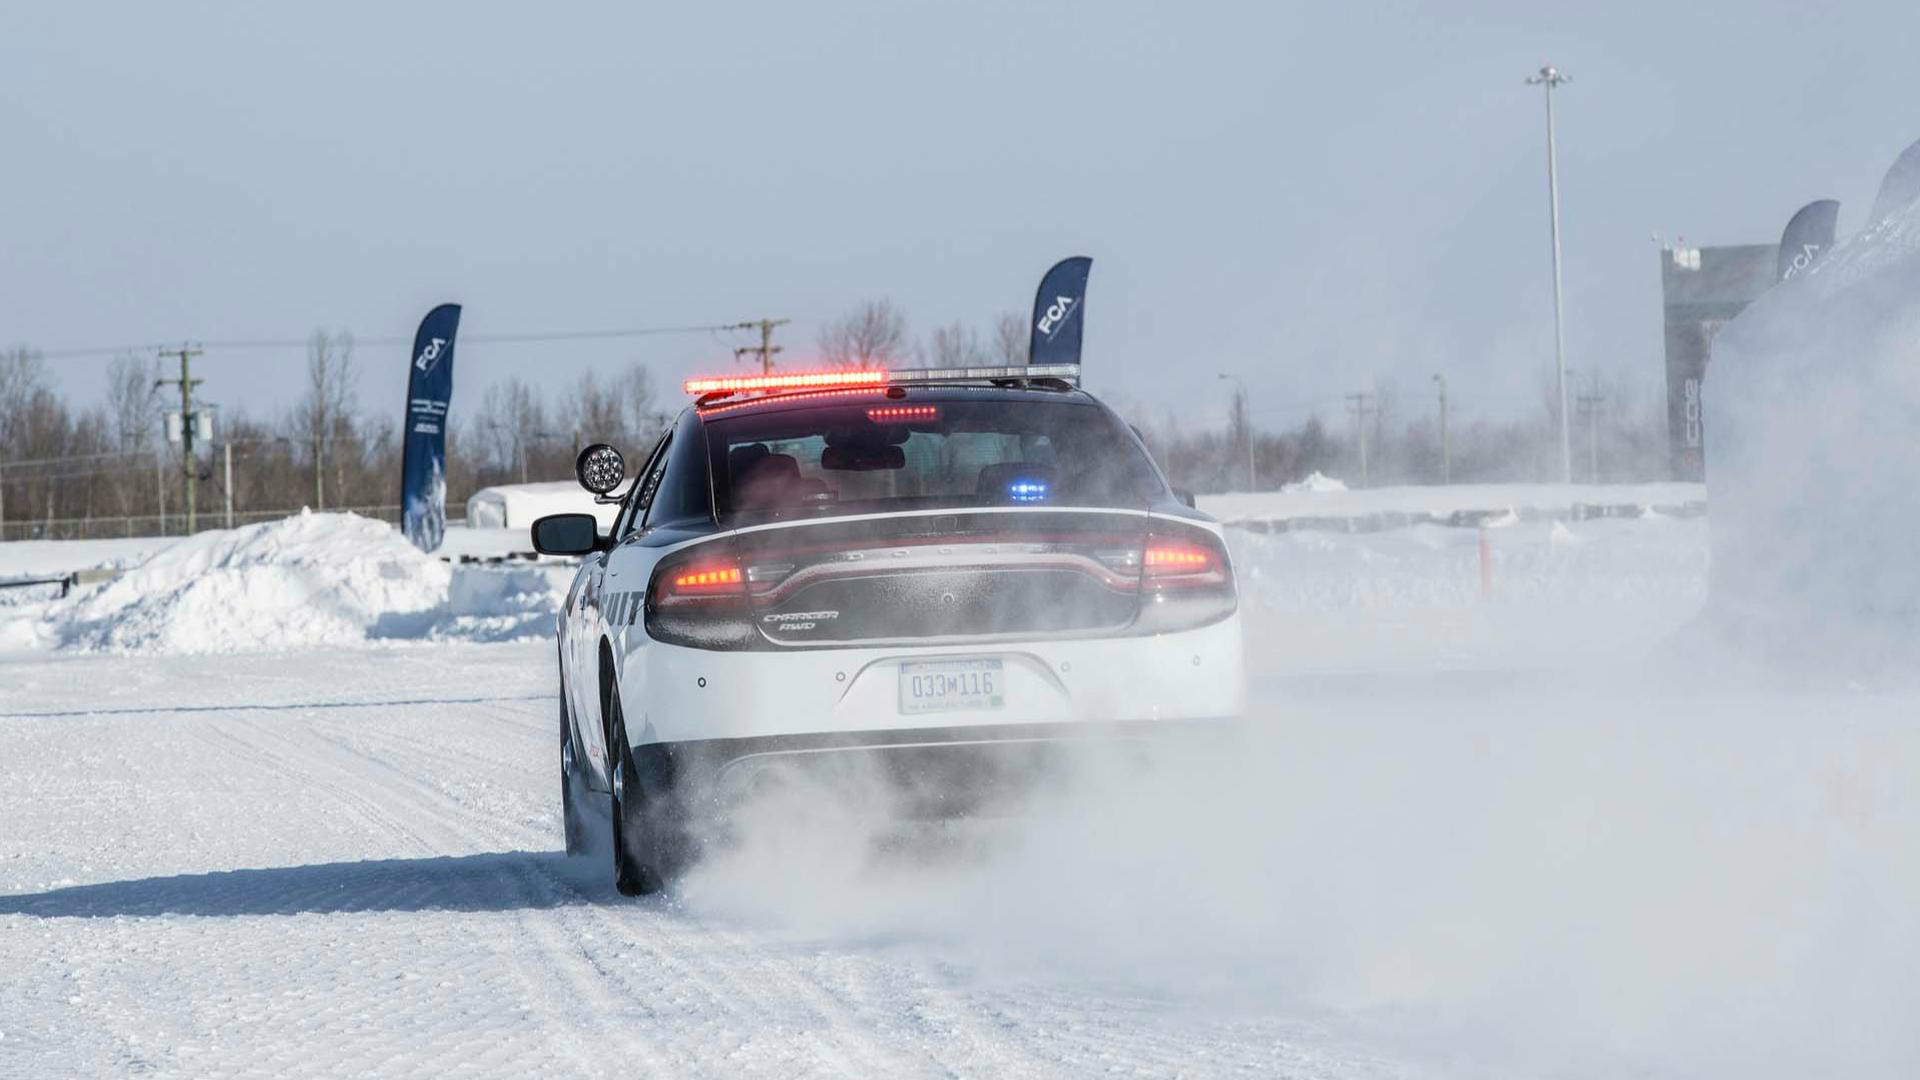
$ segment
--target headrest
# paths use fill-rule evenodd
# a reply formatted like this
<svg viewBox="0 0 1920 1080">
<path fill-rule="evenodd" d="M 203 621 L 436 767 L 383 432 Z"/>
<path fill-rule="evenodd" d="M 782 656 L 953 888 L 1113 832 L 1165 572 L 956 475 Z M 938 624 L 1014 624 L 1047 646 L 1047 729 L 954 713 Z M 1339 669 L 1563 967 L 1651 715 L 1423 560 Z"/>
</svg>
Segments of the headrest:
<svg viewBox="0 0 1920 1080">
<path fill-rule="evenodd" d="M 735 484 L 745 482 L 759 485 L 800 479 L 800 470 L 797 459 L 790 455 L 768 453 L 762 445 L 760 455 L 753 457 L 735 472 Z"/>
<path fill-rule="evenodd" d="M 729 474 L 737 478 L 747 466 L 756 460 L 767 457 L 770 449 L 763 443 L 752 443 L 736 446 L 730 449 L 728 456 Z"/>
</svg>

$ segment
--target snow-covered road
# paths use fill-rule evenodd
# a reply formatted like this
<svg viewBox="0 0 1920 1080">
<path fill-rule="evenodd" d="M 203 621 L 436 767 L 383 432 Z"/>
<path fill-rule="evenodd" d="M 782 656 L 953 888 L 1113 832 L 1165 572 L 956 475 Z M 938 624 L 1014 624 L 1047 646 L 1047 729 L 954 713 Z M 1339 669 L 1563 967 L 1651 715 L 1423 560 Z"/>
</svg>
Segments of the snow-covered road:
<svg viewBox="0 0 1920 1080">
<path fill-rule="evenodd" d="M 671 898 L 628 901 L 611 893 L 602 864 L 559 855 L 550 643 L 334 649 L 223 658 L 14 655 L 0 669 L 0 1076 L 940 1076 L 1909 1075 L 1920 1054 L 1909 1020 L 1920 1000 L 1920 813 L 1908 782 L 1920 760 L 1912 697 L 1832 689 L 1783 696 L 1776 685 L 1709 692 L 1668 675 L 1483 674 L 1295 677 L 1262 683 L 1256 736 L 1230 759 L 1201 752 L 1146 778 L 1076 777 L 1059 812 L 968 843 L 875 853 L 863 840 L 778 828 L 696 875 Z"/>
<path fill-rule="evenodd" d="M 571 862 L 558 852 L 550 644 L 313 652 L 290 657 L 28 659 L 5 665 L 0 748 L 0 1074 L 11 1076 L 531 1076 L 1229 1074 L 1399 1075 L 1362 1052 L 1334 1049 L 1312 1024 L 1229 1010 L 1210 1017 L 1133 992 L 1109 992 L 1033 972 L 981 980 L 957 954 L 903 940 L 820 939 L 708 913 L 690 899 L 628 901 L 611 892 L 601 860 Z"/>
</svg>

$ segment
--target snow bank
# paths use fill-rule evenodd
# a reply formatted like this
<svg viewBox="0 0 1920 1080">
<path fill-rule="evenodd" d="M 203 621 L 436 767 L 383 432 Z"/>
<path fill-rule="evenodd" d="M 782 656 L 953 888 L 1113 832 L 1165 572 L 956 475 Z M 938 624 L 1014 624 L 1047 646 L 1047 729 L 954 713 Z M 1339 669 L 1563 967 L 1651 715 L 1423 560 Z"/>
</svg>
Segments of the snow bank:
<svg viewBox="0 0 1920 1080">
<path fill-rule="evenodd" d="M 1477 530 L 1427 525 L 1370 533 L 1228 530 L 1251 635 L 1272 651 L 1255 658 L 1266 672 L 1345 670 L 1396 663 L 1448 667 L 1531 666 L 1573 653 L 1644 650 L 1697 613 L 1705 596 L 1707 528 L 1704 519 L 1653 517 L 1572 522 L 1518 520 L 1488 530 L 1493 590 L 1482 596 Z M 56 648 L 147 653 L 216 653 L 406 641 L 496 641 L 549 636 L 574 568 L 565 562 L 457 564 L 419 553 L 388 525 L 347 514 L 307 514 L 282 521 L 181 539 L 121 577 L 56 601 L 49 590 L 0 595 L 0 651 Z M 476 530 L 476 545 L 496 534 Z"/>
<path fill-rule="evenodd" d="M 1707 494 L 1704 485 L 1685 483 L 1609 484 L 1468 484 L 1347 489 L 1342 482 L 1316 474 L 1278 491 L 1199 496 L 1198 508 L 1227 523 L 1278 522 L 1306 519 L 1352 519 L 1389 515 L 1446 519 L 1458 515 L 1477 516 L 1502 514 L 1565 513 L 1572 507 L 1621 508 L 1672 513 L 1703 510 Z"/>
<path fill-rule="evenodd" d="M 1301 480 L 1285 484 L 1280 490 L 1284 493 L 1317 492 L 1344 492 L 1349 490 L 1346 484 L 1339 479 L 1327 477 L 1317 470 Z"/>
<path fill-rule="evenodd" d="M 230 530 L 213 530 L 180 540 L 115 579 L 45 606 L 33 631 L 0 632 L 0 642 L 12 645 L 48 644 L 69 650 L 150 653 L 224 653 L 360 643 L 373 639 L 460 638 L 490 640 L 548 634 L 569 567 L 456 567 L 416 549 L 388 524 L 350 514 L 304 513 L 288 519 Z"/>
<path fill-rule="evenodd" d="M 1670 647 L 1667 638 L 1697 617 L 1707 600 L 1708 524 L 1704 519 L 1656 516 L 1576 522 L 1522 521 L 1486 528 L 1489 588 L 1483 588 L 1479 530 L 1432 525 L 1356 534 L 1321 531 L 1260 532 L 1228 530 L 1247 631 L 1250 667 L 1266 673 L 1343 671 L 1396 668 L 1460 669 L 1529 668 L 1563 664 L 1568 656 L 1634 657 Z"/>
<path fill-rule="evenodd" d="M 1726 326 L 1717 338 L 1703 391 L 1707 444 L 1707 478 L 1715 508 L 1713 608 L 1720 625 L 1779 654 L 1801 653 L 1811 644 L 1843 655 L 1920 649 L 1920 557 L 1912 540 L 1920 522 L 1913 491 L 1920 461 L 1914 418 L 1920 415 L 1920 204 L 1909 205 L 1831 249 L 1813 268 L 1769 292 Z M 1803 628 L 1820 625 L 1819 641 L 1808 642 Z"/>
</svg>

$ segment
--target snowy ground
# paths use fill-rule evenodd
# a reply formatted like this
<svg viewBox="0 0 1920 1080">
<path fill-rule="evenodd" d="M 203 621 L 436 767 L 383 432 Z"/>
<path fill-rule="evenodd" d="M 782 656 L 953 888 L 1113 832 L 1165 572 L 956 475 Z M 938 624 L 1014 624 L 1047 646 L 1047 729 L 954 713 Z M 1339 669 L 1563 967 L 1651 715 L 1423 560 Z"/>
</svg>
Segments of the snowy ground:
<svg viewBox="0 0 1920 1080">
<path fill-rule="evenodd" d="M 1246 743 L 1181 749 L 1151 768 L 1095 760 L 1060 778 L 1058 799 L 1016 822 L 876 848 L 863 818 L 777 812 L 749 822 L 745 844 L 664 897 L 630 902 L 611 893 L 601 859 L 567 861 L 558 848 L 552 643 L 536 639 L 483 644 L 427 634 L 270 651 L 99 653 L 17 633 L 0 670 L 0 1075 L 764 1076 L 1910 1076 L 1920 1064 L 1911 1018 L 1920 1002 L 1920 808 L 1908 783 L 1920 761 L 1911 690 L 1742 667 L 1684 630 L 1703 593 L 1703 521 L 1517 525 L 1494 537 L 1494 594 L 1481 598 L 1475 532 L 1426 528 L 1364 537 L 1289 535 L 1241 538 L 1257 705 Z"/>
</svg>

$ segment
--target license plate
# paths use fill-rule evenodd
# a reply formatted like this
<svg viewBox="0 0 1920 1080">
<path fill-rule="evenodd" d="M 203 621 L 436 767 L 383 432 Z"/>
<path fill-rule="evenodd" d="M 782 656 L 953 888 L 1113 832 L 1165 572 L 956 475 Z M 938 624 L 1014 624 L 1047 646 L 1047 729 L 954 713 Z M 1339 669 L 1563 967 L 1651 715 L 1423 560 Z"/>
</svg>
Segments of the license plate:
<svg viewBox="0 0 1920 1080">
<path fill-rule="evenodd" d="M 907 663 L 901 665 L 899 675 L 899 700 L 901 714 L 912 714 L 956 710 L 1003 708 L 1005 673 L 1001 659 L 972 660 Z"/>
</svg>

